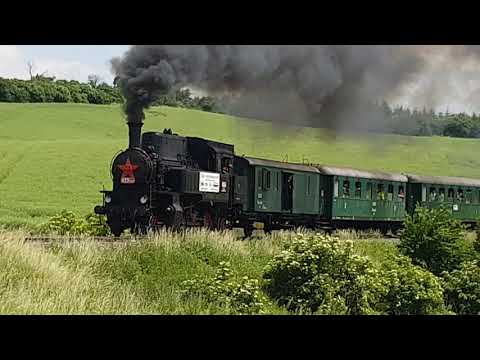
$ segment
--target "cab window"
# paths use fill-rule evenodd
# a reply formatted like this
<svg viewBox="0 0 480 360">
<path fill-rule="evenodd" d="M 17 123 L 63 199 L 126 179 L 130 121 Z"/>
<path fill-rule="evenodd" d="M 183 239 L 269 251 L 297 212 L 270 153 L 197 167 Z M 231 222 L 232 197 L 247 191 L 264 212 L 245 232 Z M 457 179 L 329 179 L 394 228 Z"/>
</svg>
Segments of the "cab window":
<svg viewBox="0 0 480 360">
<path fill-rule="evenodd" d="M 230 173 L 232 166 L 231 159 L 226 157 L 223 157 L 221 161 L 222 173 L 226 174 Z"/>
</svg>

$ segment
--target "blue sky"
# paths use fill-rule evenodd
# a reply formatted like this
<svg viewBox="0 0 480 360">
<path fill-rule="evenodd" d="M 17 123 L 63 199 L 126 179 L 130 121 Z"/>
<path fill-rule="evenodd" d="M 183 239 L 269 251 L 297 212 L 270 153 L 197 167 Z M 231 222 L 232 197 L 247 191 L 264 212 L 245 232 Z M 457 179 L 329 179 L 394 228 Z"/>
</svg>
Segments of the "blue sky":
<svg viewBox="0 0 480 360">
<path fill-rule="evenodd" d="M 129 45 L 0 45 L 0 77 L 25 79 L 29 77 L 27 66 L 27 61 L 32 61 L 34 65 L 34 73 L 42 73 L 47 71 L 48 75 L 63 79 L 72 79 L 82 81 L 86 81 L 89 74 L 97 74 L 105 81 L 109 83 L 113 82 L 113 76 L 110 71 L 109 60 L 113 57 L 122 55 L 129 47 Z"/>
</svg>

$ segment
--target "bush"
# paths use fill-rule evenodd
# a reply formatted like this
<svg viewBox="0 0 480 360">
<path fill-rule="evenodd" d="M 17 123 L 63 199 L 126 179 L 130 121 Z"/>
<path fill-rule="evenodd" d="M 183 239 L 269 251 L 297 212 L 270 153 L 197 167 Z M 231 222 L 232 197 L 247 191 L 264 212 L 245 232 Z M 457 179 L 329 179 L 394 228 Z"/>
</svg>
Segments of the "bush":
<svg viewBox="0 0 480 360">
<path fill-rule="evenodd" d="M 353 243 L 318 235 L 306 235 L 298 234 L 294 239 L 284 245 L 284 250 L 267 265 L 264 272 L 265 290 L 270 297 L 292 312 L 305 312 L 323 314 L 368 314 L 375 313 L 374 305 L 385 291 L 383 284 L 377 271 L 366 257 L 358 256 L 353 253 Z"/>
<path fill-rule="evenodd" d="M 410 257 L 415 265 L 419 265 L 429 270 L 436 275 L 440 275 L 444 271 L 451 271 L 459 268 L 464 261 L 472 260 L 474 254 L 472 245 L 465 238 L 465 227 L 457 220 L 452 217 L 448 210 L 443 208 L 435 209 L 429 209 L 417 207 L 413 216 L 407 216 L 405 223 L 405 227 L 400 237 L 399 249 L 401 253 Z"/>
<path fill-rule="evenodd" d="M 477 221 L 475 232 L 476 237 L 475 238 L 473 245 L 474 250 L 478 253 L 480 253 L 480 221 Z"/>
<path fill-rule="evenodd" d="M 467 262 L 462 265 L 461 269 L 452 271 L 451 273 L 444 273 L 443 278 L 444 294 L 445 302 L 449 308 L 459 315 L 480 315 L 480 265 L 478 261 L 473 261 L 471 262 Z"/>
<path fill-rule="evenodd" d="M 196 279 L 184 281 L 182 284 L 183 289 L 181 294 L 185 297 L 199 296 L 208 303 L 213 303 L 219 306 L 225 307 L 230 314 L 253 314 L 264 313 L 263 309 L 267 302 L 260 289 L 258 280 L 246 277 L 242 277 L 240 281 L 232 280 L 232 274 L 229 262 L 221 262 L 214 277 L 209 279 Z"/>
<path fill-rule="evenodd" d="M 90 213 L 85 217 L 84 222 L 85 222 L 84 233 L 91 236 L 106 236 L 111 234 L 110 229 L 107 223 L 107 220 L 105 216 L 101 216 L 93 213 Z"/>
<path fill-rule="evenodd" d="M 47 233 L 51 232 L 56 233 L 60 235 L 76 235 L 81 234 L 85 231 L 83 222 L 78 220 L 74 213 L 66 210 L 62 210 L 62 212 L 50 218 L 46 224 L 41 227 L 41 232 Z"/>
<path fill-rule="evenodd" d="M 40 227 L 40 232 L 45 233 L 55 233 L 61 235 L 78 235 L 101 236 L 105 236 L 111 233 L 107 223 L 105 217 L 94 214 L 93 213 L 89 214 L 84 218 L 78 218 L 72 211 L 62 210 L 62 212 L 49 219 L 48 222 Z"/>
<path fill-rule="evenodd" d="M 402 256 L 396 256 L 385 260 L 382 264 L 380 268 L 382 279 L 385 283 L 387 291 L 378 304 L 378 309 L 386 314 L 393 315 L 420 315 L 443 314 L 447 313 L 443 299 L 443 291 L 440 279 L 428 271 L 418 266 L 413 265 L 409 258 Z"/>
</svg>

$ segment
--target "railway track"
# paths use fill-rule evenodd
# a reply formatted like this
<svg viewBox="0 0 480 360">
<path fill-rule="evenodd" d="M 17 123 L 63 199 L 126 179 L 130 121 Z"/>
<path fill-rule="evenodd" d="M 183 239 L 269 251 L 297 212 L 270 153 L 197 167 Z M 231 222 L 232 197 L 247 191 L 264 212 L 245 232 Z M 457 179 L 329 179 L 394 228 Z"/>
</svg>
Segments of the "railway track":
<svg viewBox="0 0 480 360">
<path fill-rule="evenodd" d="M 123 236 L 119 238 L 112 236 L 46 236 L 26 236 L 24 239 L 25 242 L 48 243 L 52 243 L 79 242 L 88 240 L 100 243 L 113 244 L 123 244 L 129 242 L 138 242 L 147 237 L 145 236 Z M 358 241 L 371 240 L 381 240 L 398 243 L 399 241 L 399 237 L 395 235 L 385 235 L 384 238 L 362 238 Z"/>
<path fill-rule="evenodd" d="M 111 243 L 124 243 L 128 241 L 136 241 L 142 238 L 140 237 L 124 237 L 116 238 L 112 236 L 95 236 L 91 237 L 79 236 L 28 236 L 24 238 L 24 242 L 38 242 L 42 243 L 65 242 L 78 242 L 87 240 L 91 241 L 92 240 L 96 242 Z"/>
</svg>

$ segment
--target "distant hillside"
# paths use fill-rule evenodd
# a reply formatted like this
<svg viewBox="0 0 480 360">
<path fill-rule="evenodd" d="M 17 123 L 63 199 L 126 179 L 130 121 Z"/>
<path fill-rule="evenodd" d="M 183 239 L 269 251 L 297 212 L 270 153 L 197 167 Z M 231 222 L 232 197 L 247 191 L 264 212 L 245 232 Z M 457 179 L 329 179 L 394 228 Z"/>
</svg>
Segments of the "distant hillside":
<svg viewBox="0 0 480 360">
<path fill-rule="evenodd" d="M 71 209 L 80 213 L 86 213 L 102 200 L 99 191 L 103 185 L 107 188 L 111 187 L 109 167 L 112 156 L 127 145 L 127 131 L 120 105 L 56 104 L 20 104 L 0 103 L 0 224 L 38 223 L 63 208 Z M 390 135 L 344 135 L 335 137 L 330 133 L 321 129 L 301 128 L 275 128 L 268 122 L 240 119 L 224 115 L 178 108 L 156 107 L 147 112 L 144 131 L 161 130 L 167 127 L 182 135 L 205 137 L 234 144 L 237 153 L 278 160 L 297 162 L 305 161 L 325 164 L 431 175 L 443 175 L 473 177 L 480 178 L 480 141 L 473 139 L 457 139 L 441 137 L 413 137 Z"/>
</svg>

